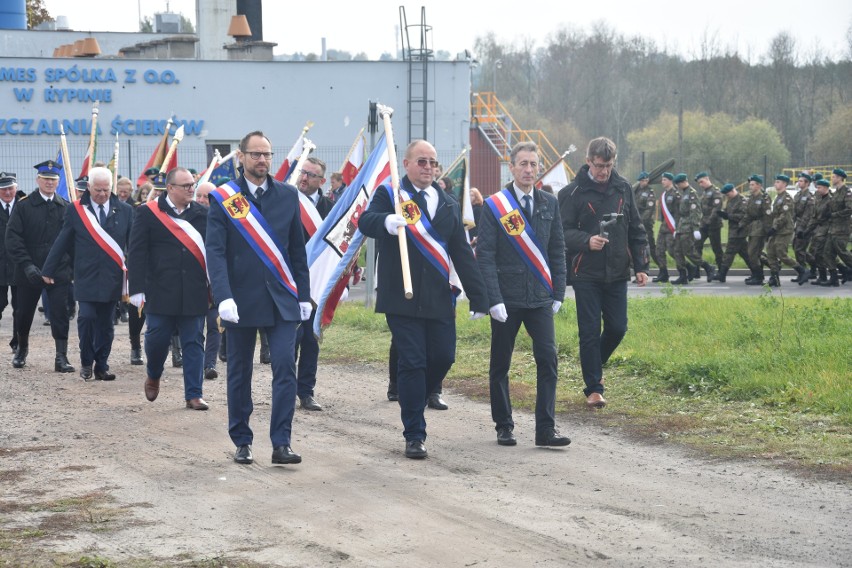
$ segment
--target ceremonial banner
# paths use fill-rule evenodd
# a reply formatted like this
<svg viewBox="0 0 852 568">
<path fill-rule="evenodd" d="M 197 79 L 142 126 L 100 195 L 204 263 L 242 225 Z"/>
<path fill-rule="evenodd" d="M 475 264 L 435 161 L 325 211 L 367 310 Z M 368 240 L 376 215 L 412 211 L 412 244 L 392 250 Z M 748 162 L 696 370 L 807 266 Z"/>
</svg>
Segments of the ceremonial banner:
<svg viewBox="0 0 852 568">
<path fill-rule="evenodd" d="M 475 225 L 472 207 L 470 201 L 470 191 L 468 159 L 467 154 L 468 150 L 466 148 L 452 164 L 448 167 L 444 173 L 444 177 L 449 177 L 453 182 L 453 193 L 459 202 L 462 215 L 462 220 L 466 229 L 472 229 Z"/>
<path fill-rule="evenodd" d="M 535 184 L 536 189 L 541 189 L 542 185 L 548 185 L 552 187 L 554 195 L 557 195 L 559 191 L 570 183 L 570 177 L 568 173 L 567 166 L 563 158 L 555 162 L 539 179 Z"/>
<path fill-rule="evenodd" d="M 56 190 L 56 194 L 61 196 L 67 201 L 71 201 L 70 196 L 69 189 L 66 182 L 66 177 L 63 172 L 59 177 L 59 179 Z M 65 167 L 63 163 L 62 155 L 62 151 L 60 150 L 55 161 L 56 163 Z"/>
<path fill-rule="evenodd" d="M 302 153 L 304 148 L 304 140 L 306 134 L 313 123 L 309 122 L 302 131 L 289 152 L 287 156 L 274 177 L 277 181 L 285 182 L 290 176 L 295 167 L 299 157 Z"/>
<path fill-rule="evenodd" d="M 383 184 L 390 185 L 390 168 L 387 156 L 387 141 L 383 135 L 359 172 L 336 202 L 334 207 L 307 244 L 307 257 L 310 270 L 312 299 L 317 305 L 317 316 L 314 321 L 314 335 L 321 337 L 322 329 L 331 323 L 336 308 L 356 263 L 365 238 L 358 229 L 359 216 L 365 211 L 376 188 Z"/>
<path fill-rule="evenodd" d="M 364 162 L 366 143 L 362 128 L 357 137 L 340 171 L 344 182 L 347 186 L 351 184 L 362 166 Z"/>
<path fill-rule="evenodd" d="M 168 120 L 163 136 L 137 179 L 136 184 L 137 186 L 141 185 L 148 180 L 144 173 L 148 168 L 155 167 L 166 172 L 177 165 L 177 149 L 175 151 L 168 167 L 164 168 L 163 164 L 170 146 L 169 142 L 170 128 L 173 123 L 171 119 Z"/>
</svg>

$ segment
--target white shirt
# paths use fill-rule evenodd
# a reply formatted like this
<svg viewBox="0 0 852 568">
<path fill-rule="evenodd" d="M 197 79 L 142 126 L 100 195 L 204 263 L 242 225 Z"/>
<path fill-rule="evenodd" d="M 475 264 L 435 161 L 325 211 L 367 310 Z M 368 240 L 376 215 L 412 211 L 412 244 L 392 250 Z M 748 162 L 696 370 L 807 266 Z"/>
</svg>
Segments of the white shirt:
<svg viewBox="0 0 852 568">
<path fill-rule="evenodd" d="M 48 202 L 52 201 L 53 198 L 55 194 L 50 196 L 46 195 L 40 191 L 39 192 L 39 193 L 44 200 Z"/>
<path fill-rule="evenodd" d="M 253 197 L 256 197 L 256 192 L 259 186 L 261 188 L 265 191 L 264 192 L 268 189 L 266 180 L 261 186 L 256 185 L 247 179 L 245 179 L 248 187 L 249 191 Z"/>
<path fill-rule="evenodd" d="M 166 201 L 169 206 L 179 215 L 184 211 L 189 208 L 189 204 L 183 211 L 179 210 L 177 206 L 171 201 L 168 195 L 166 195 Z"/>
<path fill-rule="evenodd" d="M 431 185 L 425 188 L 419 188 L 415 185 L 414 188 L 419 191 L 425 192 L 425 195 L 427 207 L 427 211 L 430 218 L 433 218 L 437 209 L 438 203 L 438 199 L 437 190 Z"/>
<path fill-rule="evenodd" d="M 513 183 L 513 187 L 517 201 L 523 209 L 524 205 L 523 196 L 529 195 L 530 199 L 529 201 L 530 203 L 529 208 L 531 217 L 534 212 L 534 205 L 533 190 L 531 189 L 529 193 L 524 193 L 523 190 L 518 187 L 517 184 Z"/>
</svg>

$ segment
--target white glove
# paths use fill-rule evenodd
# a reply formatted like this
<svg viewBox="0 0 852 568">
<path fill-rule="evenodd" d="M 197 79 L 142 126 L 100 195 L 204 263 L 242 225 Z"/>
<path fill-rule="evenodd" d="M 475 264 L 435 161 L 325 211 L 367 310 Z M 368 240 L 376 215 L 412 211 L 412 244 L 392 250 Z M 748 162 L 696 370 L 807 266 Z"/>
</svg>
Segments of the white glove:
<svg viewBox="0 0 852 568">
<path fill-rule="evenodd" d="M 484 313 L 480 312 L 470 312 L 470 320 L 477 320 L 484 317 L 485 315 Z"/>
<path fill-rule="evenodd" d="M 145 293 L 139 293 L 131 295 L 128 302 L 137 308 L 141 308 L 145 301 Z"/>
<path fill-rule="evenodd" d="M 218 309 L 219 315 L 221 319 L 232 323 L 239 323 L 239 318 L 237 306 L 235 302 L 232 298 L 230 298 L 220 302 Z"/>
<path fill-rule="evenodd" d="M 561 307 L 562 303 L 561 301 L 554 301 L 552 305 L 552 311 L 555 316 L 559 311 Z"/>
<path fill-rule="evenodd" d="M 401 215 L 396 214 L 392 214 L 385 217 L 384 225 L 387 231 L 390 235 L 394 236 L 398 235 L 398 229 L 405 226 L 407 224 L 405 220 Z"/>
<path fill-rule="evenodd" d="M 488 310 L 492 318 L 497 321 L 502 323 L 507 321 L 508 316 L 504 302 L 493 306 Z"/>
<path fill-rule="evenodd" d="M 693 236 L 695 240 L 699 240 L 701 239 L 701 235 L 700 231 L 697 231 L 697 230 L 693 232 Z"/>
<path fill-rule="evenodd" d="M 302 321 L 306 321 L 310 318 L 313 307 L 310 302 L 299 302 L 300 311 L 301 319 Z"/>
</svg>

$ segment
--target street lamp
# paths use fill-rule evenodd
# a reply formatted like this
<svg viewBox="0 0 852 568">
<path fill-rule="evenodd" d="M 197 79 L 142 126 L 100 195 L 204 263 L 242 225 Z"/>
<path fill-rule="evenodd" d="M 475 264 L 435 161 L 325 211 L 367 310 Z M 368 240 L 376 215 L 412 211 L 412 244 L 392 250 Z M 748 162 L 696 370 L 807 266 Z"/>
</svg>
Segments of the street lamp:
<svg viewBox="0 0 852 568">
<path fill-rule="evenodd" d="M 502 59 L 498 59 L 494 62 L 493 83 L 493 92 L 496 98 L 497 90 L 497 71 L 502 68 Z"/>
</svg>

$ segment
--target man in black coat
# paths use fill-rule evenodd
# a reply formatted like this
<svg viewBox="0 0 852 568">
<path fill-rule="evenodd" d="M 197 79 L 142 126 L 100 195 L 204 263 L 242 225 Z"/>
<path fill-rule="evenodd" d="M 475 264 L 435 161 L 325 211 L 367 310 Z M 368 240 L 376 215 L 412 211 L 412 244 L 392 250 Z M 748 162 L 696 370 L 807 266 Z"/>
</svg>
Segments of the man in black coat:
<svg viewBox="0 0 852 568">
<path fill-rule="evenodd" d="M 566 272 L 563 234 L 556 197 L 534 188 L 539 166 L 538 148 L 534 142 L 520 142 L 512 148 L 509 168 L 514 179 L 504 190 L 489 198 L 480 217 L 477 258 L 481 273 L 488 289 L 492 330 L 489 375 L 491 408 L 499 445 L 516 446 L 509 389 L 509 372 L 516 338 L 522 323 L 531 338 L 537 373 L 537 390 L 535 412 L 536 423 L 535 444 L 539 446 L 567 446 L 571 440 L 557 431 L 555 425 L 555 406 L 557 377 L 557 352 L 555 338 L 554 317 L 562 305 L 566 286 Z"/>
<path fill-rule="evenodd" d="M 233 460 L 244 465 L 252 463 L 253 432 L 249 424 L 253 408 L 252 395 L 253 358 L 258 330 L 265 329 L 271 348 L 272 388 L 270 424 L 273 464 L 298 464 L 302 458 L 291 449 L 292 421 L 295 409 L 296 377 L 294 354 L 297 326 L 309 318 L 312 310 L 309 278 L 298 194 L 295 187 L 277 181 L 268 173 L 272 155 L 270 140 L 261 132 L 253 131 L 242 138 L 239 148 L 239 159 L 243 166 L 243 175 L 210 194 L 208 256 L 213 293 L 222 322 L 226 329 L 228 413 L 229 435 L 236 448 Z M 261 245 L 254 237 L 263 233 L 276 250 Z"/>
<path fill-rule="evenodd" d="M 396 214 L 391 191 L 387 186 L 377 187 L 368 208 L 359 221 L 359 229 L 367 236 L 377 239 L 379 252 L 378 290 L 376 312 L 384 313 L 399 353 L 398 374 L 399 401 L 406 443 L 405 456 L 418 460 L 428 456 L 425 446 L 426 426 L 424 415 L 427 397 L 442 380 L 454 362 L 456 339 L 455 316 L 455 295 L 449 281 L 449 262 L 453 263 L 469 300 L 475 318 L 482 317 L 488 308 L 487 294 L 471 249 L 466 239 L 458 204 L 433 183 L 434 171 L 438 165 L 435 148 L 425 140 L 415 140 L 406 149 L 403 165 L 407 175 L 399 182 L 405 216 Z M 406 300 L 402 275 L 398 233 L 402 227 L 407 235 L 413 298 Z M 417 246 L 427 240 L 433 253 Z"/>
<path fill-rule="evenodd" d="M 18 289 L 18 315 L 16 321 L 17 351 L 12 363 L 15 368 L 24 368 L 28 353 L 29 335 L 36 308 L 45 286 L 41 271 L 51 247 L 61 228 L 68 202 L 56 193 L 62 165 L 49 160 L 36 165 L 38 189 L 19 201 L 13 209 L 6 233 L 6 252 L 9 259 L 14 265 L 14 283 Z M 75 372 L 67 358 L 67 346 L 69 325 L 68 298 L 72 272 L 70 255 L 65 254 L 57 263 L 53 276 L 54 284 L 46 287 L 49 304 L 51 331 L 56 345 L 55 372 Z"/>
<path fill-rule="evenodd" d="M 646 285 L 649 262 L 649 248 L 630 184 L 613 169 L 617 154 L 614 141 L 600 136 L 589 143 L 585 164 L 571 183 L 560 191 L 558 200 L 565 238 L 569 280 L 574 290 L 577 314 L 580 356 L 588 408 L 602 408 L 605 404 L 602 368 L 621 341 L 627 330 L 627 288 L 632 264 L 639 287 Z"/>
<path fill-rule="evenodd" d="M 183 350 L 184 399 L 189 410 L 207 410 L 208 406 L 202 397 L 204 348 L 203 343 L 203 328 L 209 305 L 209 296 L 204 245 L 207 223 L 207 208 L 192 200 L 195 186 L 192 174 L 184 168 L 171 169 L 165 179 L 166 192 L 158 198 L 136 208 L 131 234 L 127 265 L 129 281 L 130 303 L 138 308 L 144 305 L 146 316 L 145 350 L 147 361 L 147 376 L 144 386 L 146 398 L 153 402 L 158 396 L 161 378 L 173 331 L 177 328 Z"/>
<path fill-rule="evenodd" d="M 114 380 L 116 375 L 109 373 L 108 361 L 114 337 L 114 324 L 113 315 L 115 304 L 126 294 L 124 256 L 130 236 L 133 214 L 133 208 L 111 193 L 112 173 L 104 167 L 95 167 L 89 171 L 89 187 L 80 200 L 67 209 L 62 229 L 54 242 L 42 270 L 43 279 L 48 286 L 54 283 L 53 274 L 63 257 L 69 254 L 73 257 L 74 281 L 74 295 L 79 304 L 77 320 L 81 365 L 80 375 L 83 379 Z"/>
<path fill-rule="evenodd" d="M 297 395 L 299 399 L 301 408 L 312 411 L 319 411 L 323 408 L 314 398 L 319 351 L 319 344 L 313 333 L 313 324 L 317 309 L 313 308 L 309 319 L 298 328 L 296 341 L 297 377 Z M 315 207 L 321 219 L 325 219 L 334 206 L 333 202 L 327 197 L 322 194 L 322 186 L 326 181 L 325 177 L 326 163 L 316 157 L 308 157 L 303 165 L 298 181 L 298 189 Z M 305 242 L 309 240 L 311 236 L 305 227 Z"/>
<path fill-rule="evenodd" d="M 14 330 L 14 322 L 17 317 L 17 288 L 14 284 L 13 277 L 14 266 L 5 251 L 5 239 L 6 229 L 12 212 L 18 201 L 24 194 L 17 190 L 17 182 L 15 173 L 5 172 L 0 172 L 0 318 L 2 318 L 2 313 L 9 304 L 9 292 L 11 291 L 12 318 L 13 322 L 12 333 L 12 338 L 9 344 L 14 353 L 17 348 L 17 340 Z"/>
</svg>

